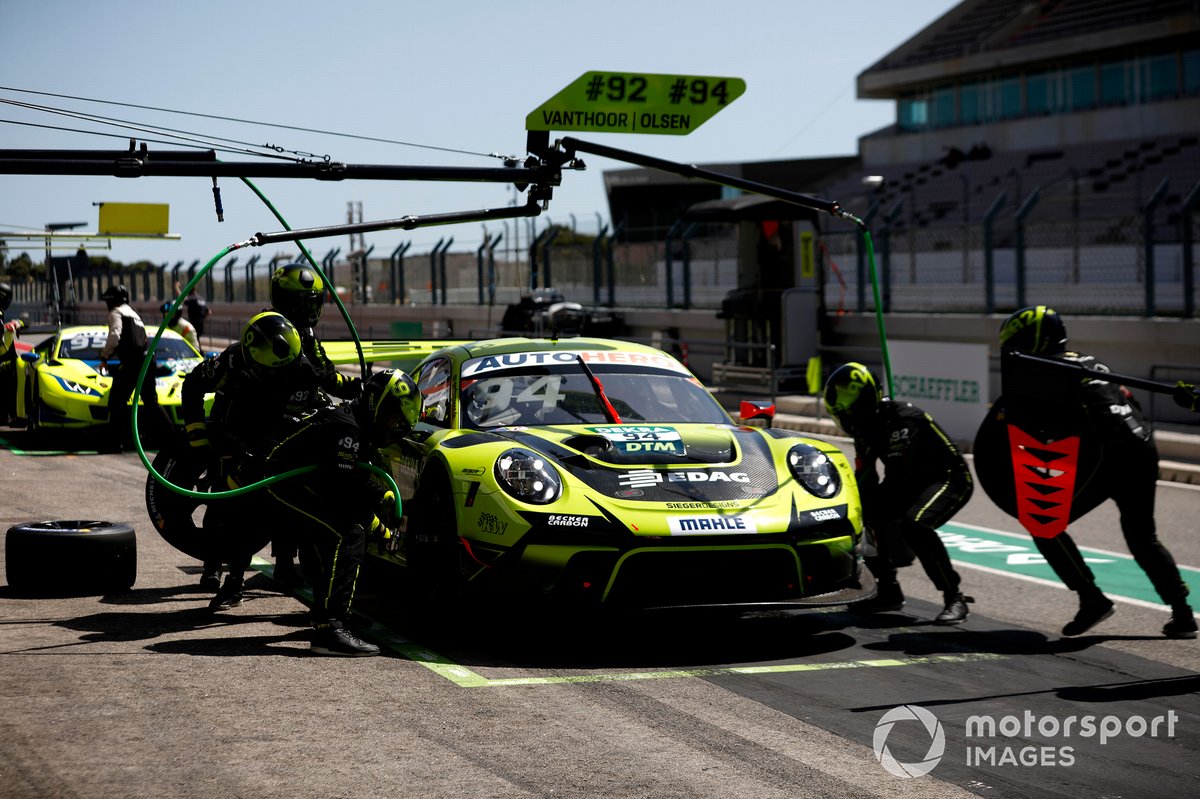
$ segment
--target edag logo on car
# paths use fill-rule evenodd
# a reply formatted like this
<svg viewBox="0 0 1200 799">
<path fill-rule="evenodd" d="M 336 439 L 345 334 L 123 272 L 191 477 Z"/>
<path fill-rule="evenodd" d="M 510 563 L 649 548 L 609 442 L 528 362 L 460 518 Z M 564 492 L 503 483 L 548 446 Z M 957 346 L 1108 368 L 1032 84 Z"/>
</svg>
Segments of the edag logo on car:
<svg viewBox="0 0 1200 799">
<path fill-rule="evenodd" d="M 618 481 L 620 486 L 624 487 L 643 488 L 668 483 L 707 483 L 728 482 L 745 483 L 749 482 L 749 475 L 744 472 L 729 472 L 712 470 L 700 471 L 675 471 L 661 472 L 647 469 L 628 472 L 620 476 Z"/>
</svg>

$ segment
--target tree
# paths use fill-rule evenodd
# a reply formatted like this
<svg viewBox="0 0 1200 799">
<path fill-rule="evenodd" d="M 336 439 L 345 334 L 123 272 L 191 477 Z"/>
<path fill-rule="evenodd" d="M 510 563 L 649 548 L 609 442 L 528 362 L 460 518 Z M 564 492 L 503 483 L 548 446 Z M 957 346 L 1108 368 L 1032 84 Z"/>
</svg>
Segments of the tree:
<svg viewBox="0 0 1200 799">
<path fill-rule="evenodd" d="M 10 282 L 24 283 L 29 281 L 34 271 L 34 264 L 28 253 L 23 252 L 14 259 L 8 261 L 3 264 L 3 270 Z"/>
</svg>

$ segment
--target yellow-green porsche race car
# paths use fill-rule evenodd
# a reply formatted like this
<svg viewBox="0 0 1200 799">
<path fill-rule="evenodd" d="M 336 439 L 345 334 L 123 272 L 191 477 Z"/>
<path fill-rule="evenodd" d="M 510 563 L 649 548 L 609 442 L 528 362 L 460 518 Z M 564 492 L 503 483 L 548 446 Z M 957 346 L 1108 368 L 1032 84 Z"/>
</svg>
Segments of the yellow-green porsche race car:
<svg viewBox="0 0 1200 799">
<path fill-rule="evenodd" d="M 631 342 L 590 338 L 547 340 L 509 338 L 448 345 L 410 369 L 423 395 L 422 416 L 403 448 L 392 452 L 391 464 L 403 501 L 408 526 L 396 550 L 373 540 L 369 554 L 407 568 L 412 576 L 455 594 L 474 586 L 493 586 L 580 601 L 586 605 L 631 608 L 698 606 L 791 606 L 844 604 L 874 595 L 874 582 L 862 563 L 862 515 L 853 469 L 836 446 L 792 431 L 737 424 L 683 363 L 658 350 Z M 375 357 L 386 358 L 387 344 L 375 341 Z"/>
<path fill-rule="evenodd" d="M 100 351 L 108 337 L 107 327 L 103 325 L 65 327 L 29 351 L 20 355 L 21 364 L 17 371 L 16 405 L 18 418 L 26 420 L 29 428 L 86 428 L 107 423 L 109 418 L 108 391 L 112 381 L 111 374 L 99 372 Z M 204 358 L 190 343 L 172 331 L 166 330 L 158 344 L 153 367 L 159 403 L 169 414 L 176 425 L 183 426 L 179 406 L 183 377 Z M 158 330 L 149 327 L 146 333 L 151 340 Z M 119 362 L 115 359 L 108 362 L 109 369 L 115 369 Z"/>
</svg>

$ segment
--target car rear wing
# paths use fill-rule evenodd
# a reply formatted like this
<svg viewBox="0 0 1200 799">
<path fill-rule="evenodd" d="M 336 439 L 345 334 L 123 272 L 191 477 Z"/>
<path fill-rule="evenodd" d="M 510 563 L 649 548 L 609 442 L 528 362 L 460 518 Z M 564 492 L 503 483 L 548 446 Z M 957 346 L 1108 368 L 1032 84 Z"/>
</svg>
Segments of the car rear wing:
<svg viewBox="0 0 1200 799">
<path fill-rule="evenodd" d="M 450 347 L 468 344 L 472 340 L 417 339 L 413 340 L 365 340 L 361 342 L 363 360 L 370 364 L 381 364 L 386 363 L 388 367 L 411 371 L 427 356 L 439 350 Z M 337 365 L 357 365 L 360 359 L 354 340 L 323 340 L 322 345 L 331 362 Z"/>
</svg>

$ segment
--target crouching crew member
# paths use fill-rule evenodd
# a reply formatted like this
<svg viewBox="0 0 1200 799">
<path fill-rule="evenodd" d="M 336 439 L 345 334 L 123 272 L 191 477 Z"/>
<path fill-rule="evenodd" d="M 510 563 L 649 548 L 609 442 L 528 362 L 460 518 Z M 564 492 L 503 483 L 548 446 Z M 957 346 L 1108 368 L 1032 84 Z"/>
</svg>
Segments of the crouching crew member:
<svg viewBox="0 0 1200 799">
<path fill-rule="evenodd" d="M 961 624 L 969 615 L 968 603 L 974 601 L 959 591 L 961 582 L 936 531 L 964 506 L 974 490 L 968 466 L 950 438 L 925 411 L 910 403 L 885 399 L 871 372 L 861 363 L 848 363 L 837 368 L 829 377 L 824 388 L 824 404 L 831 417 L 853 438 L 856 454 L 856 475 L 863 505 L 864 523 L 874 531 L 877 553 L 864 559 L 878 583 L 877 597 L 851 606 L 861 612 L 895 611 L 903 607 L 905 599 L 897 579 L 897 566 L 912 562 L 904 551 L 906 546 L 917 556 L 930 580 L 943 593 L 944 607 L 934 620 L 939 625 Z M 882 462 L 884 474 L 880 482 L 876 463 Z"/>
<path fill-rule="evenodd" d="M 379 654 L 378 645 L 365 641 L 349 629 L 351 607 L 369 533 L 392 541 L 398 533 L 378 517 L 389 493 L 359 462 L 379 461 L 376 450 L 397 443 L 419 418 L 421 396 L 414 380 L 401 370 L 386 370 L 369 376 L 358 399 L 336 406 L 325 406 L 287 418 L 244 461 L 236 480 L 242 484 L 314 464 L 316 470 L 269 485 L 263 494 L 270 499 L 257 505 L 259 512 L 274 525 L 287 527 L 314 556 L 316 572 L 311 578 L 314 600 L 310 616 L 314 630 L 310 651 L 319 655 L 366 656 Z"/>
</svg>

